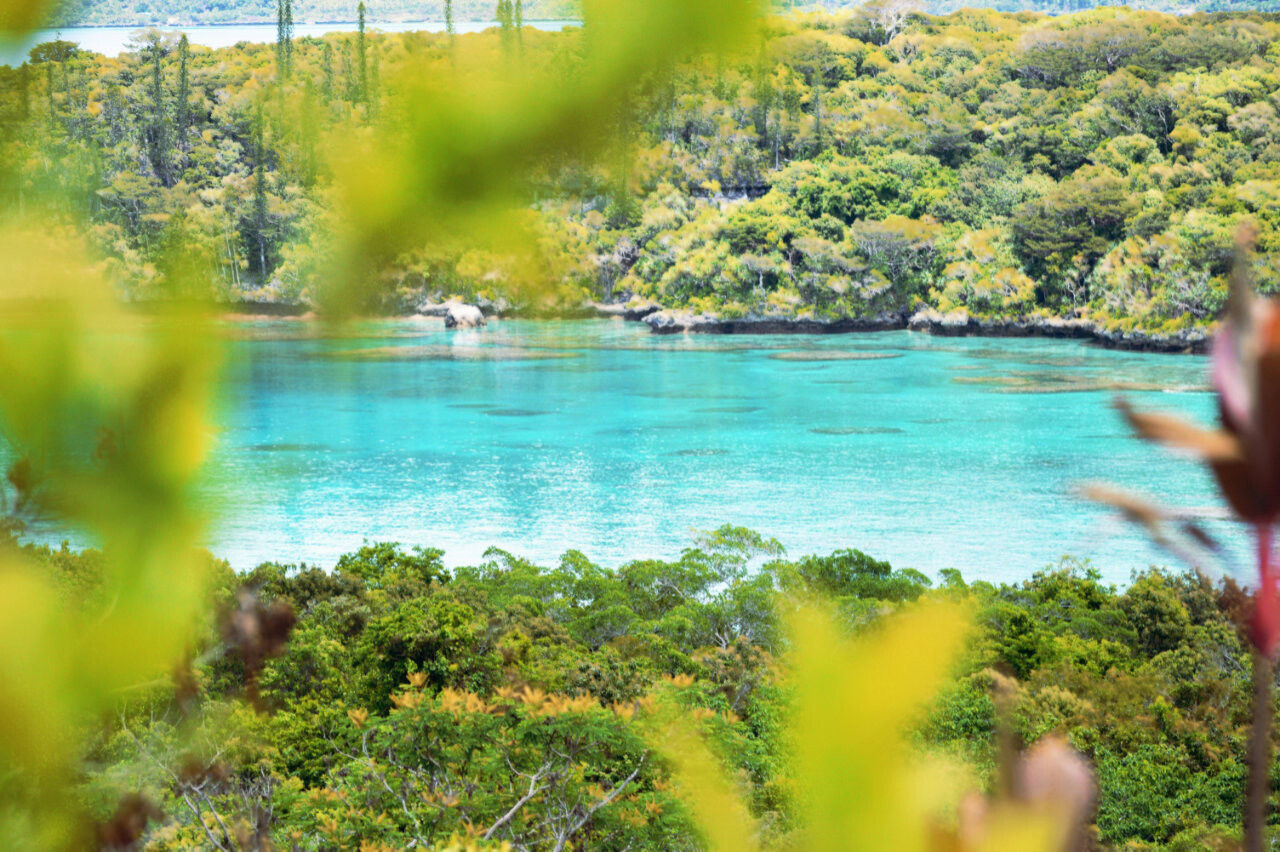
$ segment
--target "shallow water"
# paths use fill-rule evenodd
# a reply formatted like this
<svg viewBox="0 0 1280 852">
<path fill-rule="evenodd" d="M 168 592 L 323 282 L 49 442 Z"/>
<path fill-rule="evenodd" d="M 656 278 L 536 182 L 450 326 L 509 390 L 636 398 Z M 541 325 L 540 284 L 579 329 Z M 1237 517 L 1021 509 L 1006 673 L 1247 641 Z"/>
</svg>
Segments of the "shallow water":
<svg viewBox="0 0 1280 852">
<path fill-rule="evenodd" d="M 362 326 L 364 334 L 323 341 L 297 323 L 271 321 L 231 327 L 235 358 L 211 490 L 222 512 L 213 548 L 240 569 L 267 559 L 327 563 L 369 538 L 442 547 L 451 563 L 474 561 L 492 544 L 550 563 L 569 547 L 607 564 L 642 556 L 676 557 L 694 530 L 739 523 L 779 538 L 793 555 L 849 546 L 930 573 L 951 566 L 985 579 L 1019 579 L 1068 552 L 1092 559 L 1108 579 L 1123 583 L 1133 568 L 1173 561 L 1133 530 L 1071 494 L 1078 482 L 1108 479 L 1209 517 L 1205 526 L 1240 547 L 1239 534 L 1225 523 L 1211 481 L 1197 466 L 1131 439 L 1110 402 L 1119 391 L 1139 405 L 1212 418 L 1203 357 L 1110 352 L 1075 341 L 954 339 L 899 332 L 832 336 L 651 336 L 642 325 L 617 322 L 501 322 L 483 331 L 447 332 L 436 322 L 393 321 Z M 386 351 L 407 346 L 405 358 Z"/>
<path fill-rule="evenodd" d="M 232 358 L 208 489 L 219 516 L 210 546 L 240 569 L 269 560 L 328 564 L 368 539 L 441 547 L 448 563 L 474 562 L 493 544 L 550 564 L 571 547 L 609 566 L 628 558 L 677 556 L 695 531 L 734 522 L 776 537 L 795 555 L 850 546 L 930 574 L 955 566 L 971 579 L 1018 580 L 1067 553 L 1088 558 L 1114 583 L 1147 564 L 1180 564 L 1107 512 L 1072 495 L 1077 484 L 1105 479 L 1191 511 L 1236 553 L 1247 552 L 1243 535 L 1227 522 L 1209 476 L 1195 464 L 1132 439 L 1111 404 L 1118 392 L 1139 405 L 1212 421 L 1215 403 L 1206 386 L 1204 357 L 1111 352 L 1076 341 L 938 338 L 908 331 L 828 336 L 652 336 L 642 324 L 613 321 L 496 323 L 486 330 L 447 332 L 438 320 L 367 323 L 335 336 L 294 320 L 227 324 Z M 57 542 L 62 532 L 36 525 L 35 537 Z"/>
</svg>

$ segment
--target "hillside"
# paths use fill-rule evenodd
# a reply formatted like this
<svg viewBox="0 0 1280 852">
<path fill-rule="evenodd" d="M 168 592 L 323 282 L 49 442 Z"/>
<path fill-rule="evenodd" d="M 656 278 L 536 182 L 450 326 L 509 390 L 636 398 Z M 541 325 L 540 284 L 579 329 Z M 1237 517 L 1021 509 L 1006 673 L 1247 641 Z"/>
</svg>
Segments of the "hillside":
<svg viewBox="0 0 1280 852">
<path fill-rule="evenodd" d="M 707 317 L 902 323 L 911 315 L 1032 323 L 1065 319 L 1123 333 L 1135 329 L 1191 342 L 1223 309 L 1234 228 L 1248 218 L 1260 229 L 1260 285 L 1274 291 L 1280 190 L 1280 133 L 1272 94 L 1280 84 L 1280 24 L 1262 16 L 1173 17 L 1152 12 L 1101 10 L 1054 18 L 978 11 L 902 18 L 875 11 L 774 21 L 761 48 L 713 63 L 687 63 L 636 88 L 624 112 L 599 118 L 627 130 L 625 155 L 528 163 L 524 222 L 539 238 L 537 270 L 470 247 L 404 253 L 385 273 L 376 310 L 413 313 L 421 303 L 451 295 L 520 303 L 515 287 L 536 278 L 549 309 L 575 307 L 585 300 L 642 301 Z M 520 39 L 494 32 L 449 40 L 445 34 L 336 36 L 294 44 L 287 100 L 257 99 L 277 76 L 277 51 L 268 45 L 186 52 L 166 40 L 119 60 L 49 48 L 35 52 L 36 64 L 0 75 L 4 116 L 31 130 L 13 136 L 28 170 L 14 194 L 56 184 L 88 201 L 95 236 L 128 293 L 141 298 L 164 291 L 166 246 L 180 238 L 199 261 L 214 293 L 312 304 L 325 282 L 328 220 L 321 139 L 331 131 L 383 123 L 393 114 L 386 85 L 412 58 L 426 74 L 449 73 L 451 54 L 467 73 L 486 74 L 505 53 L 536 74 L 577 61 L 582 32 L 528 33 Z"/>
</svg>

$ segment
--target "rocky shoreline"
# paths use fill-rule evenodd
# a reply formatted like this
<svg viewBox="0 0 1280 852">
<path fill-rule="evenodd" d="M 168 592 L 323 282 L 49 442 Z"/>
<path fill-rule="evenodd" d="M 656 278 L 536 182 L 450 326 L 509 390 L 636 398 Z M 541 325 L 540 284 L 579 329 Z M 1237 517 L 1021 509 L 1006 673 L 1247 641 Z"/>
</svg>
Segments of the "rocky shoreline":
<svg viewBox="0 0 1280 852">
<path fill-rule="evenodd" d="M 655 308 L 636 318 L 648 325 L 653 333 L 761 334 L 784 333 L 821 334 L 899 330 L 905 329 L 943 336 L 1080 338 L 1106 347 L 1136 351 L 1176 353 L 1203 353 L 1208 351 L 1212 334 L 1202 329 L 1192 329 L 1172 335 L 1160 335 L 1139 331 L 1113 331 L 1082 319 L 1047 317 L 1019 319 L 987 319 L 973 317 L 962 311 L 946 314 L 930 309 L 920 310 L 913 314 L 888 312 L 865 317 L 826 319 L 756 316 L 728 319 L 705 313 Z"/>
<path fill-rule="evenodd" d="M 870 316 L 829 319 L 755 315 L 733 318 L 663 307 L 657 303 L 636 301 L 625 303 L 588 302 L 576 310 L 557 312 L 557 319 L 609 318 L 644 323 L 654 334 L 831 334 L 901 330 L 909 330 L 944 336 L 1072 338 L 1084 340 L 1106 347 L 1134 351 L 1176 353 L 1207 353 L 1212 337 L 1205 329 L 1185 330 L 1172 335 L 1161 335 L 1140 331 L 1113 331 L 1084 319 L 1053 317 L 994 319 L 972 317 L 962 310 L 946 314 L 929 308 L 910 312 L 884 312 Z M 502 301 L 479 300 L 473 305 L 456 298 L 438 302 L 419 303 L 411 315 L 441 317 L 449 328 L 481 327 L 490 318 L 541 318 L 545 316 Z M 309 307 L 289 304 L 237 302 L 227 305 L 235 316 L 298 317 L 308 315 Z"/>
</svg>

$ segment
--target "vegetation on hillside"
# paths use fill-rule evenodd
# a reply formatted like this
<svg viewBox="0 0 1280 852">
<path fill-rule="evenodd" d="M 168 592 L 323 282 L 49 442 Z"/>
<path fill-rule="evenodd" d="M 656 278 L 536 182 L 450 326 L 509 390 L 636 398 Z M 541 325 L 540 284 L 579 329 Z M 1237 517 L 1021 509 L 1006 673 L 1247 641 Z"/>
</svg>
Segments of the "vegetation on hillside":
<svg viewBox="0 0 1280 852">
<path fill-rule="evenodd" d="M 524 848 L 660 849 L 699 848 L 699 829 L 673 778 L 677 764 L 650 735 L 665 706 L 679 707 L 735 781 L 761 848 L 793 848 L 805 826 L 791 743 L 794 691 L 786 601 L 813 595 L 833 605 L 840 633 L 870 637 L 901 608 L 931 600 L 968 601 L 978 626 L 941 692 L 909 732 L 913 751 L 954 762 L 960 788 L 996 786 L 1002 737 L 1028 744 L 1059 735 L 1088 757 L 1097 772 L 1098 804 L 1090 832 L 1106 848 L 1203 849 L 1239 838 L 1249 694 L 1249 659 L 1238 630 L 1248 600 L 1232 582 L 1156 569 L 1137 572 L 1124 592 L 1103 584 L 1087 565 L 1067 561 L 1010 586 L 967 581 L 947 571 L 939 583 L 852 550 L 788 560 L 777 543 L 728 526 L 707 535 L 675 561 L 639 559 L 612 570 L 571 551 L 550 568 L 493 549 L 479 566 L 445 569 L 439 551 L 372 544 L 326 568 L 268 563 L 241 578 L 219 565 L 211 599 L 223 626 L 208 629 L 174 683 L 156 683 L 88 736 L 86 774 L 77 796 L 104 822 L 124 792 L 140 792 L 163 812 L 145 835 L 145 848 L 253 848 L 268 840 L 277 848 L 430 848 L 456 834 Z M 68 606 L 93 595 L 102 566 L 98 554 L 27 548 L 57 581 Z M 267 660 L 247 658 L 236 618 L 280 606 L 298 614 L 287 648 Z M 242 583 L 255 591 L 250 604 L 235 596 Z M 892 702 L 889 683 L 875 701 Z"/>
<path fill-rule="evenodd" d="M 1279 24 L 1259 15 L 1188 16 L 1106 8 L 1059 18 L 972 10 L 934 18 L 881 3 L 850 12 L 771 20 L 752 48 L 713 61 L 669 63 L 591 118 L 596 130 L 622 130 L 612 152 L 590 157 L 564 150 L 525 162 L 517 222 L 531 237 L 533 258 L 442 239 L 386 257 L 374 309 L 411 312 L 424 298 L 456 294 L 528 301 L 531 280 L 551 305 L 635 297 L 723 316 L 854 317 L 927 308 L 984 317 L 1076 316 L 1104 325 L 1169 332 L 1212 322 L 1223 310 L 1233 228 L 1247 218 L 1260 228 L 1258 271 L 1262 292 L 1273 289 L 1279 187 L 1276 101 Z M 11 129 L 5 157 L 24 165 L 1 190 L 10 203 L 54 187 L 94 224 L 93 239 L 122 287 L 141 299 L 156 295 L 179 244 L 184 264 L 220 296 L 316 301 L 329 260 L 334 212 L 327 155 L 331 144 L 373 127 L 386 134 L 413 132 L 396 104 L 408 66 L 442 86 L 470 86 L 505 67 L 554 79 L 584 62 L 584 33 L 522 30 L 511 25 L 482 34 L 339 35 L 292 41 L 288 69 L 269 44 L 210 51 L 152 32 L 120 60 L 87 55 L 62 42 L 40 46 L 24 68 L 0 70 L 0 114 Z"/>
</svg>

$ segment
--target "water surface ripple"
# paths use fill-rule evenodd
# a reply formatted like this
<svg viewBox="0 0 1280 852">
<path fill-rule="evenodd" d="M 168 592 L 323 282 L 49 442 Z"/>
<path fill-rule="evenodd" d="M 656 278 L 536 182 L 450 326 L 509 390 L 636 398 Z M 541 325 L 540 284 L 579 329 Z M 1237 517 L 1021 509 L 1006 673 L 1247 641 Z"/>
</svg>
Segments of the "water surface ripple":
<svg viewBox="0 0 1280 852">
<path fill-rule="evenodd" d="M 641 325 L 616 322 L 500 322 L 483 331 L 447 332 L 439 324 L 398 321 L 367 325 L 336 340 L 319 339 L 284 321 L 234 326 L 235 357 L 211 488 L 221 512 L 213 548 L 240 569 L 268 559 L 327 563 L 369 538 L 443 547 L 450 563 L 476 560 L 492 544 L 549 562 L 571 547 L 609 565 L 630 557 L 678 555 L 693 531 L 732 521 L 780 538 L 793 555 L 849 546 L 931 573 L 950 566 L 989 580 L 1020 578 L 1067 553 L 1090 558 L 1111 581 L 1124 582 L 1132 569 L 1170 561 L 1139 534 L 1071 495 L 1080 481 L 1107 479 L 1209 517 L 1208 527 L 1241 548 L 1240 534 L 1225 523 L 1210 479 L 1198 466 L 1131 439 L 1110 403 L 1118 392 L 1142 406 L 1212 419 L 1203 357 L 1110 352 L 1075 341 L 955 339 L 900 332 L 822 337 L 652 337 Z M 447 354 L 474 347 L 495 348 L 494 357 Z M 386 357 L 387 347 L 408 346 L 415 357 Z M 550 350 L 576 357 L 556 359 L 522 357 Z"/>
</svg>

